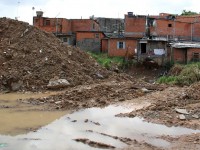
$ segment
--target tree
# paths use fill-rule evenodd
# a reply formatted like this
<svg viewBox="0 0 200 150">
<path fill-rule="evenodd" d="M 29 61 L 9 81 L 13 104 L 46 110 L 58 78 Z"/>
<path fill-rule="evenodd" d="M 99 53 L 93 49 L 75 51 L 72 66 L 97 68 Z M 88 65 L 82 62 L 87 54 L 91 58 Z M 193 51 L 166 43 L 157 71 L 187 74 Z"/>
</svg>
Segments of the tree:
<svg viewBox="0 0 200 150">
<path fill-rule="evenodd" d="M 199 13 L 191 11 L 183 10 L 181 15 L 183 16 L 186 15 L 186 16 L 191 15 L 197 15 Z"/>
</svg>

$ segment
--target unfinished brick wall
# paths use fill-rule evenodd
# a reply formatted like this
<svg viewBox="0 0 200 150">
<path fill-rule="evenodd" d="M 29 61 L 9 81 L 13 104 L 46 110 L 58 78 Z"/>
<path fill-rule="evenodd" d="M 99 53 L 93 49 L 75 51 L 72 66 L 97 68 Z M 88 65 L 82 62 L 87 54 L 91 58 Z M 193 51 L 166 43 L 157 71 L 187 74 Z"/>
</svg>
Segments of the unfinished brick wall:
<svg viewBox="0 0 200 150">
<path fill-rule="evenodd" d="M 173 61 L 176 62 L 182 62 L 180 63 L 186 62 L 186 53 L 187 49 L 173 48 Z"/>
<path fill-rule="evenodd" d="M 188 62 L 193 61 L 194 52 L 195 53 L 199 53 L 200 54 L 200 48 L 189 48 L 187 52 L 187 60 Z M 199 57 L 199 59 L 200 59 L 200 58 Z M 199 56 L 200 56 L 200 55 L 199 55 Z"/>
<path fill-rule="evenodd" d="M 73 19 L 72 21 L 71 19 L 72 25 L 71 24 L 72 28 L 72 32 L 81 31 L 99 31 L 99 24 L 95 21 L 91 19 Z"/>
<path fill-rule="evenodd" d="M 79 31 L 81 32 L 77 32 L 76 35 L 76 46 L 79 47 L 84 50 L 87 50 L 99 52 L 101 51 L 101 39 L 105 37 L 105 36 L 102 32 L 88 31 L 89 32 L 85 31 Z"/>
<path fill-rule="evenodd" d="M 135 37 L 140 38 L 144 36 L 146 31 L 146 17 L 142 17 L 136 16 L 129 17 L 128 15 L 125 15 L 125 36 L 128 37 Z"/>
<path fill-rule="evenodd" d="M 191 37 L 191 24 L 189 23 L 177 22 L 177 21 L 162 19 L 157 19 L 154 24 L 154 25 L 150 27 L 150 34 L 154 36 L 165 36 L 165 37 L 169 36 L 173 37 L 177 37 L 184 38 L 182 37 L 189 38 Z"/>
</svg>

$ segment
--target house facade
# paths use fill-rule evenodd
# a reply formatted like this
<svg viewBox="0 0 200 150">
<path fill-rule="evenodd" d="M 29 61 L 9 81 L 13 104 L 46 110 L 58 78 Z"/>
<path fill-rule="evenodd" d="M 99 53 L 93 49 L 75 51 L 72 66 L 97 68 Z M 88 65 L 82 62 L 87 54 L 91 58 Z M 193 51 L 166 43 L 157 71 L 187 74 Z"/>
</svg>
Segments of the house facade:
<svg viewBox="0 0 200 150">
<path fill-rule="evenodd" d="M 153 59 L 162 64 L 167 61 L 181 62 L 186 63 L 190 61 L 199 60 L 199 54 L 200 48 L 198 45 L 200 41 L 200 15 L 188 16 L 178 16 L 166 13 L 161 13 L 158 15 L 150 16 L 138 15 L 134 15 L 132 11 L 125 15 L 124 19 L 111 19 L 99 18 L 98 22 L 95 18 L 85 19 L 76 19 L 54 18 L 49 18 L 43 17 L 42 11 L 37 12 L 37 16 L 33 17 L 33 24 L 38 27 L 46 31 L 54 33 L 58 37 L 63 41 L 71 45 L 75 45 L 79 47 L 84 50 L 89 50 L 97 52 L 103 52 L 108 53 L 109 56 L 133 57 L 140 61 L 141 61 L 148 57 Z M 177 47 L 177 43 L 182 43 L 182 47 L 178 46 Z"/>
<path fill-rule="evenodd" d="M 99 31 L 99 25 L 95 20 L 91 19 L 73 19 L 57 18 L 53 18 L 43 17 L 43 12 L 41 11 L 37 11 L 37 16 L 34 16 L 33 19 L 33 25 L 45 31 L 50 32 L 54 34 L 58 37 L 64 42 L 70 45 L 76 45 L 76 32 L 79 31 Z"/>
<path fill-rule="evenodd" d="M 77 31 L 76 34 L 76 46 L 81 48 L 83 50 L 89 50 L 95 52 L 99 52 L 101 51 L 102 43 L 102 39 L 106 37 L 104 33 L 100 31 Z"/>
</svg>

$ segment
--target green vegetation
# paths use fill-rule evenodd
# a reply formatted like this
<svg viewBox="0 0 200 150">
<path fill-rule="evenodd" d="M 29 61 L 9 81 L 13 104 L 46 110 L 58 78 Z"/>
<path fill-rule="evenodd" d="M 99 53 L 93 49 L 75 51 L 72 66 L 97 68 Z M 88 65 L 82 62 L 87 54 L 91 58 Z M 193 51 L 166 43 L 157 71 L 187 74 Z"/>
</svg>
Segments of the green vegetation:
<svg viewBox="0 0 200 150">
<path fill-rule="evenodd" d="M 197 15 L 199 13 L 190 11 L 184 10 L 183 10 L 181 15 L 183 16 L 186 15 L 184 16 L 193 15 Z"/>
<path fill-rule="evenodd" d="M 132 64 L 134 63 L 132 62 L 128 62 L 124 61 L 124 58 L 122 57 L 110 57 L 106 54 L 108 53 L 99 53 L 89 52 L 90 51 L 86 52 L 93 57 L 99 64 L 108 69 L 115 68 L 117 67 L 121 69 L 127 68 Z"/>
<path fill-rule="evenodd" d="M 169 74 L 168 76 L 164 76 L 158 79 L 157 82 L 160 83 L 172 84 L 183 85 L 189 85 L 195 82 L 196 82 L 200 81 L 200 62 L 196 63 L 191 63 L 187 65 L 175 64 L 169 72 Z"/>
</svg>

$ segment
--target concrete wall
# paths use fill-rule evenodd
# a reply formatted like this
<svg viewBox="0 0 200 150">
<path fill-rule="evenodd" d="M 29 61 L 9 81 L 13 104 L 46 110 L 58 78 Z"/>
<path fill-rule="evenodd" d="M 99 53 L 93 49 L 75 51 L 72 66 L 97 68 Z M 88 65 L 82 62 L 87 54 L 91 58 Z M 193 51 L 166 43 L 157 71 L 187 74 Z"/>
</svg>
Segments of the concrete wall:
<svg viewBox="0 0 200 150">
<path fill-rule="evenodd" d="M 113 33 L 114 31 L 118 31 L 120 28 L 120 30 L 124 30 L 124 19 L 106 18 L 96 18 L 96 20 L 99 24 L 100 28 L 100 31 Z"/>
<path fill-rule="evenodd" d="M 88 50 L 98 52 L 102 51 L 101 50 L 101 39 L 104 38 L 104 34 L 100 32 L 77 32 L 76 35 L 76 46 L 81 48 L 83 50 Z"/>
</svg>

